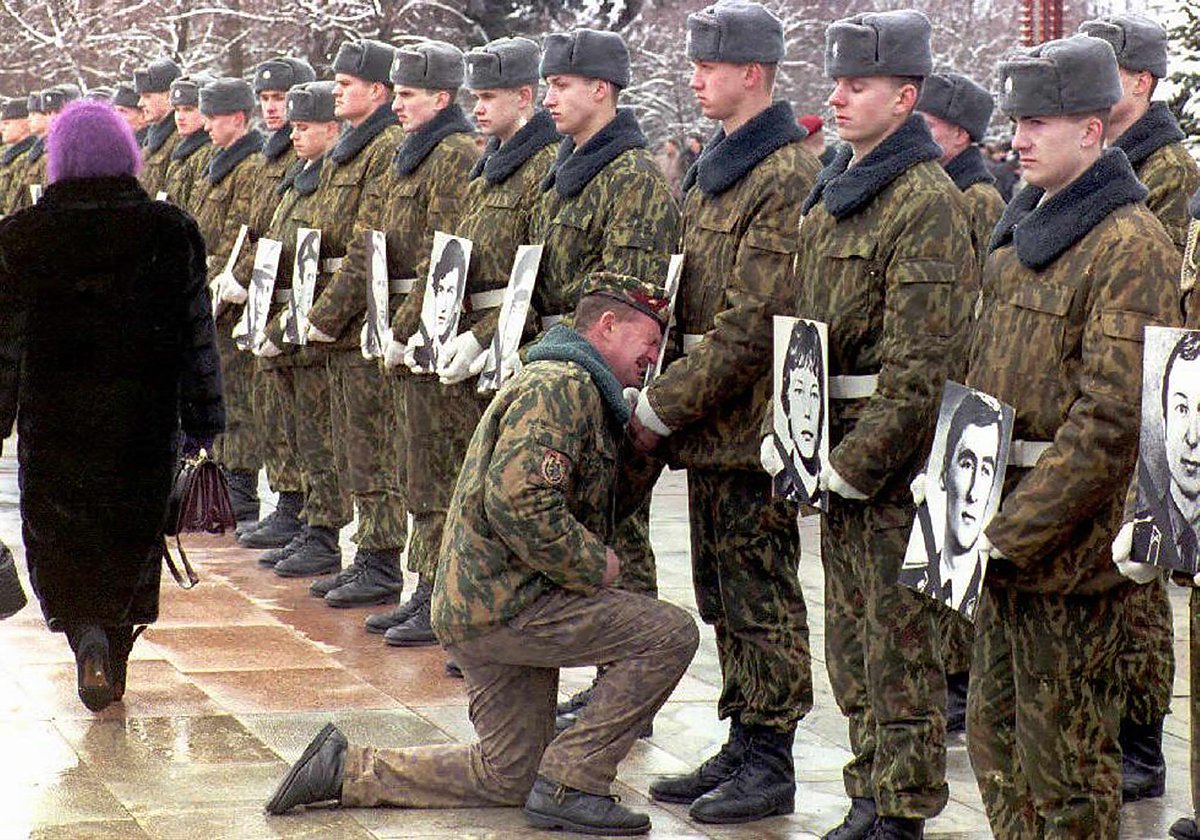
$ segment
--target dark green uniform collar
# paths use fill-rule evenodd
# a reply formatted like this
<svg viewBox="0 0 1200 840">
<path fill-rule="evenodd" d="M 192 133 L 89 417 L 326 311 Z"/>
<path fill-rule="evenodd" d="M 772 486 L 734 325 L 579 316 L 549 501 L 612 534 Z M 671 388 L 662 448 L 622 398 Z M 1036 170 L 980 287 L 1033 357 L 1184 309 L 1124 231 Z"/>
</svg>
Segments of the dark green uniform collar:
<svg viewBox="0 0 1200 840">
<path fill-rule="evenodd" d="M 484 176 L 490 184 L 503 183 L 516 172 L 541 149 L 561 139 L 548 112 L 544 110 L 538 110 L 526 125 L 521 128 L 503 146 L 495 136 L 490 139 L 483 155 L 477 162 L 470 173 L 470 179 Z"/>
<path fill-rule="evenodd" d="M 176 131 L 176 126 L 173 113 L 169 113 L 166 117 L 154 124 L 148 126 L 145 137 L 145 151 L 147 155 L 155 154 Z"/>
<path fill-rule="evenodd" d="M 473 132 L 473 128 L 458 104 L 453 103 L 436 113 L 425 125 L 407 135 L 396 151 L 393 162 L 396 174 L 406 176 L 414 172 L 440 142 L 453 134 Z"/>
<path fill-rule="evenodd" d="M 580 193 L 594 177 L 621 154 L 632 149 L 644 148 L 649 144 L 630 108 L 620 108 L 613 119 L 577 150 L 570 138 L 563 139 L 554 165 L 543 183 L 543 192 L 554 187 L 562 198 L 572 198 Z"/>
<path fill-rule="evenodd" d="M 214 185 L 218 184 L 233 171 L 236 166 L 254 154 L 261 151 L 264 137 L 254 128 L 228 148 L 219 150 L 213 157 L 209 164 L 206 176 L 210 184 Z"/>
<path fill-rule="evenodd" d="M 1185 139 L 1185 135 L 1174 116 L 1165 102 L 1153 102 L 1146 113 L 1129 128 L 1113 143 L 1114 147 L 1122 149 L 1135 169 L 1140 167 L 1154 153 L 1164 147 Z"/>
<path fill-rule="evenodd" d="M 187 159 L 198 150 L 211 143 L 211 139 L 206 130 L 200 129 L 180 139 L 171 153 L 170 158 L 173 162 Z"/>
<path fill-rule="evenodd" d="M 383 104 L 362 123 L 343 132 L 329 156 L 332 162 L 337 165 L 342 165 L 353 159 L 373 140 L 388 127 L 398 124 L 398 120 L 388 104 Z"/>
<path fill-rule="evenodd" d="M 945 165 L 945 170 L 959 190 L 965 192 L 969 187 L 978 183 L 995 184 L 995 178 L 987 168 L 983 158 L 982 152 L 978 146 L 972 145 L 963 150 Z"/>
<path fill-rule="evenodd" d="M 720 127 L 705 147 L 700 157 L 689 169 L 684 178 L 682 186 L 685 193 L 695 184 L 708 196 L 716 197 L 737 183 L 771 154 L 788 144 L 802 140 L 807 134 L 797 125 L 792 106 L 784 101 L 777 101 L 728 136 Z"/>
</svg>

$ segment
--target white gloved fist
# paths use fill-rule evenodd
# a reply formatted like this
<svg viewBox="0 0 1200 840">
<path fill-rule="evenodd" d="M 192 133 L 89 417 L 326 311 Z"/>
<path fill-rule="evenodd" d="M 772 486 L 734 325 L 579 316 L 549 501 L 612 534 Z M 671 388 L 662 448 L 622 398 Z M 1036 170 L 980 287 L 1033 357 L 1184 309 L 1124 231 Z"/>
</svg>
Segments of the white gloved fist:
<svg viewBox="0 0 1200 840">
<path fill-rule="evenodd" d="M 992 544 L 986 534 L 981 532 L 978 539 L 976 546 L 981 555 L 986 556 L 990 559 L 1006 559 L 1005 555 L 997 548 Z"/>
<path fill-rule="evenodd" d="M 481 345 L 472 332 L 468 330 L 454 338 L 443 347 L 438 366 L 438 375 L 442 384 L 451 385 L 464 381 L 471 375 L 471 367 L 477 359 L 486 355 L 485 348 Z"/>
<path fill-rule="evenodd" d="M 637 404 L 639 400 L 641 391 L 635 387 L 628 386 L 623 388 L 622 395 L 623 399 L 630 409 L 631 413 L 635 411 Z"/>
<path fill-rule="evenodd" d="M 910 484 L 910 491 L 914 504 L 919 507 L 924 504 L 926 497 L 926 475 L 923 471 L 915 477 Z"/>
<path fill-rule="evenodd" d="M 765 472 L 773 478 L 783 471 L 785 465 L 780 457 L 775 441 L 775 434 L 769 434 L 763 438 L 760 448 L 760 462 Z"/>
<path fill-rule="evenodd" d="M 314 325 L 310 323 L 307 332 L 307 341 L 311 343 L 331 343 L 335 341 L 335 338 L 327 335 L 320 330 Z"/>
<path fill-rule="evenodd" d="M 868 499 L 867 495 L 854 488 L 837 473 L 830 464 L 826 464 L 821 471 L 819 478 L 819 486 L 821 490 L 833 493 L 847 500 L 864 501 Z"/>
<path fill-rule="evenodd" d="M 403 360 L 404 364 L 414 373 L 426 373 L 418 365 L 415 355 L 417 348 L 421 347 L 425 344 L 423 336 L 419 332 L 409 337 L 404 347 Z"/>
<path fill-rule="evenodd" d="M 282 350 L 277 346 L 268 338 L 264 336 L 254 351 L 255 355 L 264 358 L 271 358 L 280 355 Z"/>
<path fill-rule="evenodd" d="M 368 352 L 367 344 L 368 324 L 364 322 L 360 330 L 360 337 L 359 346 L 360 352 L 364 359 L 370 359 L 374 358 L 372 354 Z"/>
<path fill-rule="evenodd" d="M 635 415 L 640 423 L 648 430 L 662 437 L 668 437 L 671 433 L 670 428 L 661 420 L 653 409 L 648 399 L 639 397 L 635 410 Z"/>
<path fill-rule="evenodd" d="M 501 374 L 498 383 L 502 385 L 517 374 L 523 369 L 524 364 L 520 357 L 519 351 L 515 351 L 502 359 Z"/>
<path fill-rule="evenodd" d="M 387 369 L 394 369 L 404 362 L 405 346 L 396 340 L 389 329 L 385 339 L 384 358 L 384 364 Z"/>
<path fill-rule="evenodd" d="M 1148 584 L 1160 576 L 1160 569 L 1152 564 L 1142 563 L 1131 560 L 1134 530 L 1134 524 L 1130 522 L 1123 525 L 1118 532 L 1112 544 L 1112 551 L 1114 563 L 1120 573 L 1125 577 L 1140 585 Z"/>
<path fill-rule="evenodd" d="M 482 374 L 484 370 L 491 368 L 494 364 L 493 360 L 494 358 L 493 350 L 490 346 L 486 351 L 479 354 L 469 365 L 469 375 L 474 376 Z"/>
<path fill-rule="evenodd" d="M 244 303 L 247 299 L 247 290 L 230 274 L 224 274 L 220 276 L 221 300 L 236 305 Z"/>
</svg>

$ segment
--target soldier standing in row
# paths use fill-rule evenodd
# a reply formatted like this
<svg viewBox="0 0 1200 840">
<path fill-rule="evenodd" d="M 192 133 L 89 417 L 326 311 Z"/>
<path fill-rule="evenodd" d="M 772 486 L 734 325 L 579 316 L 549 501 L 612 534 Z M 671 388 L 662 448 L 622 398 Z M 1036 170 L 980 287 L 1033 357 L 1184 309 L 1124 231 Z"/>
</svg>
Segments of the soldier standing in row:
<svg viewBox="0 0 1200 840">
<path fill-rule="evenodd" d="M 32 140 L 25 151 L 16 157 L 12 164 L 13 170 L 5 186 L 4 207 L 5 215 L 10 214 L 21 208 L 22 193 L 26 191 L 25 182 L 25 173 L 34 162 L 44 154 L 44 138 L 47 128 L 46 114 L 42 111 L 40 92 L 35 91 L 26 95 L 26 104 L 27 122 Z"/>
<path fill-rule="evenodd" d="M 915 513 L 908 484 L 930 441 L 943 382 L 960 372 L 971 306 L 977 294 L 978 271 L 963 197 L 937 162 L 943 153 L 914 109 L 923 80 L 931 74 L 930 23 L 920 12 L 902 10 L 857 16 L 833 23 L 826 31 L 825 72 L 836 83 L 830 99 L 842 145 L 804 203 L 796 265 L 799 289 L 795 315 L 828 323 L 831 451 L 819 483 L 830 495 L 822 526 L 821 547 L 825 576 L 826 659 L 835 699 L 848 720 L 853 758 L 844 769 L 845 788 L 853 803 L 845 821 L 825 837 L 848 840 L 866 837 L 920 838 L 925 820 L 939 814 L 949 798 L 945 775 L 945 685 L 931 600 L 896 583 Z"/>
<path fill-rule="evenodd" d="M 990 559 L 979 602 L 968 718 L 968 750 L 993 832 L 998 838 L 1059 837 L 1117 838 L 1120 825 L 1121 788 L 1119 730 L 1126 696 L 1118 662 L 1128 647 L 1129 611 L 1140 606 L 1137 589 L 1110 562 L 1110 544 L 1121 518 L 1138 446 L 1144 327 L 1177 324 L 1179 256 L 1162 226 L 1143 203 L 1147 194 L 1121 149 L 1102 150 L 1109 111 L 1122 97 L 1114 51 L 1100 39 L 1077 36 L 1043 44 L 1000 64 L 1001 108 L 1017 122 L 1013 143 L 1029 186 L 1012 199 L 992 238 L 966 383 L 1014 406 L 1016 448 L 1041 452 L 1029 462 L 1009 464 L 1001 507 L 986 529 Z"/>
<path fill-rule="evenodd" d="M 142 110 L 139 106 L 139 97 L 135 87 L 129 82 L 119 82 L 114 87 L 109 101 L 117 112 L 129 125 L 139 146 L 144 147 L 148 130 L 147 122 Z"/>
<path fill-rule="evenodd" d="M 701 618 L 715 629 L 722 674 L 718 718 L 730 720 L 729 738 L 719 752 L 691 773 L 654 781 L 649 792 L 657 800 L 691 803 L 690 816 L 704 822 L 742 822 L 792 811 L 796 792 L 792 748 L 796 724 L 812 707 L 813 695 L 806 609 L 797 574 L 800 549 L 795 504 L 771 498 L 771 480 L 759 470 L 759 420 L 772 388 L 772 317 L 790 310 L 796 294 L 791 267 L 796 251 L 799 207 L 813 185 L 820 163 L 800 146 L 804 135 L 788 102 L 771 100 L 776 71 L 785 54 L 783 27 L 778 18 L 757 3 L 711 6 L 688 17 L 688 57 L 693 65 L 691 85 L 705 116 L 722 124 L 684 180 L 683 241 L 684 265 L 677 305 L 684 357 L 670 365 L 640 396 L 631 428 L 642 449 L 659 449 L 673 468 L 687 468 L 693 575 Z"/>
<path fill-rule="evenodd" d="M 80 98 L 81 92 L 77 85 L 66 83 L 45 89 L 37 96 L 36 108 L 30 108 L 30 129 L 38 138 L 26 154 L 26 166 L 20 175 L 20 180 L 14 183 L 12 212 L 33 205 L 47 182 L 45 147 L 45 139 L 51 125 L 67 103 Z M 28 105 L 35 105 L 31 96 Z"/>
<path fill-rule="evenodd" d="M 163 58 L 151 62 L 146 68 L 134 70 L 134 85 L 138 98 L 138 105 L 143 113 L 147 128 L 143 150 L 143 166 L 139 179 L 147 193 L 153 198 L 166 189 L 166 173 L 175 143 L 176 126 L 169 98 L 170 84 L 182 74 L 179 66 L 169 59 Z"/>
<path fill-rule="evenodd" d="M 167 200 L 193 214 L 196 209 L 191 202 L 192 192 L 197 182 L 203 177 L 214 151 L 209 134 L 204 127 L 204 119 L 199 109 L 199 95 L 201 87 L 215 80 L 212 76 L 204 73 L 176 78 L 171 84 L 169 93 L 178 139 L 170 152 L 163 187 Z"/>
<path fill-rule="evenodd" d="M 35 142 L 35 138 L 30 129 L 28 103 L 27 97 L 20 97 L 5 100 L 0 109 L 0 138 L 5 146 L 0 154 L 0 215 L 5 215 L 11 212 L 6 200 L 14 183 L 21 180 L 23 169 L 23 158 Z"/>
</svg>

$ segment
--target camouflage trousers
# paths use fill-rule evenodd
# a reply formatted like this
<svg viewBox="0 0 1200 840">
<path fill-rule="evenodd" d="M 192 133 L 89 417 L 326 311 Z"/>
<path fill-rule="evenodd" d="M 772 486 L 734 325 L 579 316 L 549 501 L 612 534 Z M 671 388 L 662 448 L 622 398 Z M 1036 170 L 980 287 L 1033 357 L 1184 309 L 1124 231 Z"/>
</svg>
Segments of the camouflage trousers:
<svg viewBox="0 0 1200 840">
<path fill-rule="evenodd" d="M 407 536 L 406 506 L 402 487 L 398 481 L 398 467 L 395 456 L 396 419 L 392 416 L 392 381 L 381 372 L 377 362 L 365 360 L 357 350 L 329 352 L 327 361 L 330 383 L 333 438 L 341 452 L 339 460 L 345 463 L 345 484 L 358 511 L 359 527 L 353 539 L 362 550 L 403 549 Z"/>
<path fill-rule="evenodd" d="M 1123 719 L 1142 725 L 1154 723 L 1169 714 L 1175 667 L 1174 652 L 1173 618 L 1164 579 L 1137 588 L 1131 595 L 1128 615 L 1126 648 L 1118 661 L 1118 672 L 1125 691 Z"/>
<path fill-rule="evenodd" d="M 344 481 L 338 477 L 345 474 L 346 468 L 341 447 L 334 446 L 331 400 L 330 376 L 326 363 L 327 351 L 307 346 L 299 350 L 291 370 L 296 438 L 295 449 L 301 475 L 304 495 L 304 518 L 311 525 L 339 529 L 350 522 L 353 514 L 352 503 Z"/>
<path fill-rule="evenodd" d="M 939 650 L 936 623 L 937 604 L 911 589 L 896 585 L 914 515 L 911 507 L 882 501 L 864 504 L 833 498 L 822 524 L 821 541 L 825 583 L 825 636 L 827 669 L 835 699 L 847 719 L 853 758 L 842 771 L 848 796 L 874 799 L 880 815 L 928 819 L 940 813 L 947 803 L 945 732 L 946 682 Z"/>
<path fill-rule="evenodd" d="M 719 718 L 738 718 L 742 724 L 788 730 L 812 709 L 813 691 L 806 607 L 798 579 L 800 547 L 795 505 L 771 499 L 770 480 L 765 474 L 742 472 L 708 472 L 693 469 L 688 471 L 688 483 L 693 581 L 700 617 L 714 627 L 722 676 L 722 690 L 718 703 Z"/>
<path fill-rule="evenodd" d="M 1034 594 L 985 584 L 976 615 L 976 636 L 967 714 L 968 751 L 992 831 L 999 840 L 1115 840 L 1119 834 L 1121 797 L 1121 755 L 1118 739 L 1123 694 L 1115 666 L 1125 643 L 1126 603 L 1134 587 L 1130 585 L 1099 596 Z"/>
<path fill-rule="evenodd" d="M 645 500 L 633 513 L 618 523 L 613 536 L 612 548 L 621 559 L 621 573 L 615 585 L 625 591 L 657 596 L 657 580 L 656 559 L 652 549 L 650 537 L 650 517 L 651 495 L 648 491 Z M 659 462 L 657 470 L 660 474 L 663 465 Z M 648 486 L 653 487 L 653 482 Z"/>
<path fill-rule="evenodd" d="M 469 702 L 469 714 L 479 740 L 471 745 L 444 745 L 391 749 L 351 745 L 345 757 L 342 803 L 348 806 L 394 806 L 416 808 L 515 806 L 523 803 L 538 773 L 558 783 L 599 795 L 608 795 L 619 764 L 684 674 L 699 644 L 695 621 L 681 608 L 649 597 L 608 588 L 592 598 L 560 591 L 541 598 L 506 625 L 485 635 L 447 647 L 447 653 L 463 670 Z M 555 713 L 559 668 L 608 663 L 577 723 L 555 738 Z"/>
<path fill-rule="evenodd" d="M 252 406 L 269 485 L 277 492 L 297 492 L 302 490 L 302 479 L 296 449 L 296 433 L 295 390 L 291 355 L 284 360 L 257 360 L 257 384 L 252 397 Z"/>
<path fill-rule="evenodd" d="M 944 670 L 947 675 L 969 673 L 974 639 L 974 625 L 959 611 L 946 608 L 936 611 L 937 634 Z"/>
<path fill-rule="evenodd" d="M 226 431 L 217 437 L 214 447 L 215 459 L 231 472 L 248 472 L 256 475 L 263 463 L 253 410 L 253 394 L 258 376 L 256 361 L 252 354 L 238 349 L 230 335 L 232 323 L 227 316 L 223 316 L 217 326 L 216 335 L 218 352 L 220 357 L 226 418 Z"/>
</svg>

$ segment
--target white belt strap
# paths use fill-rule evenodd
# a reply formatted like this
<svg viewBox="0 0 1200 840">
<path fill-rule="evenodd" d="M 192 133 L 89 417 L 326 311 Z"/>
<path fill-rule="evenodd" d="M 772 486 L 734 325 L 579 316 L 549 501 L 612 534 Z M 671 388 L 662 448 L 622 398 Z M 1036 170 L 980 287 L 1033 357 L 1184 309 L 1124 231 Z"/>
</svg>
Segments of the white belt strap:
<svg viewBox="0 0 1200 840">
<path fill-rule="evenodd" d="M 503 302 L 504 289 L 490 291 L 477 293 L 469 295 L 468 299 L 471 311 L 500 307 Z"/>
<path fill-rule="evenodd" d="M 319 270 L 324 273 L 332 273 L 340 269 L 344 262 L 344 258 L 340 257 L 336 258 L 329 258 L 321 260 L 319 264 Z"/>
<path fill-rule="evenodd" d="M 878 374 L 868 374 L 866 375 L 849 375 L 833 376 L 829 378 L 829 398 L 836 400 L 854 400 L 868 398 L 876 393 L 878 385 Z"/>
<path fill-rule="evenodd" d="M 564 315 L 550 315 L 541 317 L 541 326 L 543 330 L 547 330 L 551 327 L 563 321 L 565 317 Z"/>
<path fill-rule="evenodd" d="M 697 346 L 704 336 L 701 334 L 685 334 L 682 335 L 682 349 L 685 354 L 689 353 Z"/>
<path fill-rule="evenodd" d="M 389 293 L 394 294 L 407 294 L 412 292 L 415 286 L 416 278 L 389 278 Z"/>
<path fill-rule="evenodd" d="M 1021 440 L 1017 439 L 1011 442 L 1008 461 L 1013 466 L 1030 468 L 1035 466 L 1040 457 L 1052 446 L 1051 442 Z"/>
</svg>

